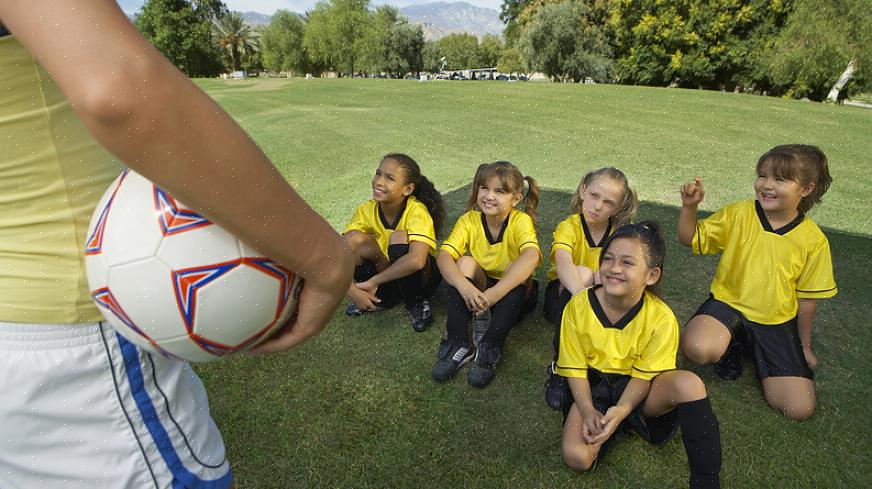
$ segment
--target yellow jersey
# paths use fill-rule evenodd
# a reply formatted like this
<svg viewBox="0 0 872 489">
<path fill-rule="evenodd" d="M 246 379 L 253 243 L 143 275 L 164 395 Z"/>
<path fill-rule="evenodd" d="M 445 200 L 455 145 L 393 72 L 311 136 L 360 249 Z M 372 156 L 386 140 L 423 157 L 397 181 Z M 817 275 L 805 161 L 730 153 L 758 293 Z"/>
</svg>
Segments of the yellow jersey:
<svg viewBox="0 0 872 489">
<path fill-rule="evenodd" d="M 355 230 L 370 235 L 377 241 L 384 256 L 388 257 L 389 236 L 396 230 L 406 231 L 409 242 L 417 241 L 425 243 L 429 246 L 431 253 L 435 253 L 436 247 L 435 233 L 433 220 L 426 206 L 412 195 L 407 197 L 403 209 L 393 223 L 388 223 L 377 201 L 370 200 L 358 206 L 343 233 Z"/>
<path fill-rule="evenodd" d="M 606 315 L 595 293 L 600 286 L 596 285 L 574 295 L 564 310 L 560 334 L 560 348 L 555 370 L 557 374 L 566 377 L 587 378 L 589 368 L 605 373 L 621 374 L 650 381 L 662 372 L 675 369 L 679 340 L 679 331 L 677 319 L 669 306 L 656 296 L 646 291 L 638 303 L 627 312 L 618 322 L 613 324 Z"/>
<path fill-rule="evenodd" d="M 0 321 L 27 323 L 76 323 L 96 321 L 103 318 L 91 300 L 84 270 L 83 256 L 88 224 L 96 203 L 123 167 L 92 136 L 73 111 L 60 90 L 42 66 L 11 36 L 0 36 L 0 195 Z"/>
<path fill-rule="evenodd" d="M 731 204 L 705 219 L 698 221 L 692 243 L 693 254 L 722 254 L 710 290 L 714 297 L 741 312 L 748 320 L 762 324 L 782 324 L 797 316 L 799 298 L 818 299 L 833 297 L 837 292 L 828 240 L 818 226 L 809 218 L 801 214 L 792 222 L 776 230 L 772 228 L 760 204 L 754 199 Z"/>
<path fill-rule="evenodd" d="M 450 235 L 442 244 L 440 249 L 451 254 L 455 260 L 469 253 L 482 268 L 487 276 L 500 280 L 509 264 L 518 258 L 524 249 L 535 248 L 541 259 L 541 253 L 532 219 L 526 213 L 512 208 L 497 237 L 493 237 L 488 228 L 484 214 L 476 210 L 471 210 L 462 215 L 455 224 Z"/>
<path fill-rule="evenodd" d="M 547 276 L 550 281 L 558 278 L 556 267 L 555 252 L 559 249 L 567 250 L 571 255 L 573 263 L 578 266 L 584 266 L 589 268 L 595 273 L 599 268 L 599 260 L 603 244 L 614 231 L 610 222 L 600 242 L 595 243 L 584 218 L 580 213 L 571 215 L 559 223 L 553 234 L 553 242 L 550 253 L 550 265 Z"/>
</svg>

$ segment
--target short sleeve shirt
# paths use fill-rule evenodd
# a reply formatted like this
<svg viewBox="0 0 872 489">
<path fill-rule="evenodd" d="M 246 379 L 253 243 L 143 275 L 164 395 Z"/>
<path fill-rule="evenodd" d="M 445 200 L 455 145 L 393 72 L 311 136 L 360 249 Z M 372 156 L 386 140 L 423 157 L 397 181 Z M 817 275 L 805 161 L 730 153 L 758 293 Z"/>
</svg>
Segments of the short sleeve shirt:
<svg viewBox="0 0 872 489">
<path fill-rule="evenodd" d="M 448 252 L 456 260 L 469 253 L 483 269 L 487 276 L 500 280 L 509 264 L 518 258 L 524 249 L 533 248 L 541 255 L 533 222 L 529 215 L 514 208 L 504 223 L 498 236 L 492 237 L 483 214 L 479 211 L 471 210 L 462 215 L 455 224 L 450 235 L 441 245 L 441 250 Z"/>
<path fill-rule="evenodd" d="M 409 196 L 406 200 L 404 209 L 393 223 L 388 223 L 377 201 L 370 200 L 358 206 L 343 233 L 355 230 L 370 235 L 377 241 L 384 256 L 388 256 L 389 239 L 392 232 L 400 230 L 406 231 L 410 243 L 414 241 L 422 242 L 428 245 L 432 254 L 436 249 L 435 231 L 433 220 L 426 206 L 414 196 Z"/>
<path fill-rule="evenodd" d="M 599 270 L 599 259 L 602 249 L 602 244 L 614 231 L 610 223 L 600 242 L 596 243 L 592 237 L 586 222 L 581 214 L 573 214 L 559 223 L 553 234 L 553 242 L 550 253 L 550 265 L 547 275 L 549 280 L 554 280 L 558 278 L 556 267 L 555 253 L 559 248 L 571 253 L 572 260 L 575 265 L 588 267 L 595 272 Z"/>
<path fill-rule="evenodd" d="M 797 316 L 799 298 L 813 299 L 828 298 L 837 294 L 828 239 L 810 218 L 801 214 L 793 221 L 779 229 L 773 229 L 756 199 L 730 204 L 709 217 L 698 221 L 691 248 L 695 254 L 722 254 L 710 290 L 715 298 L 730 305 L 751 321 L 762 324 L 782 324 Z"/>
</svg>

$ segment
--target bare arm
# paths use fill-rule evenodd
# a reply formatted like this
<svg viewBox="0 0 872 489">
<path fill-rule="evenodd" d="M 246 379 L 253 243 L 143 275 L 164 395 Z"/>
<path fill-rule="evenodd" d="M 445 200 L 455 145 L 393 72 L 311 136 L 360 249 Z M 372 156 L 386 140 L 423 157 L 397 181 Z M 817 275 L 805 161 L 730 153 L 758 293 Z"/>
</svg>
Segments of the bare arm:
<svg viewBox="0 0 872 489">
<path fill-rule="evenodd" d="M 430 248 L 426 243 L 418 241 L 413 241 L 409 243 L 409 251 L 385 269 L 366 281 L 376 286 L 408 276 L 424 268 L 427 262 L 427 258 Z"/>
<path fill-rule="evenodd" d="M 601 420 L 602 426 L 602 431 L 596 439 L 594 440 L 599 443 L 606 441 L 614 432 L 619 425 L 646 397 L 650 389 L 651 381 L 635 378 L 631 378 L 620 398 L 616 404 L 607 410 Z"/>
<path fill-rule="evenodd" d="M 304 202 L 255 144 L 222 109 L 173 66 L 140 35 L 112 0 L 100 0 L 62 4 L 49 0 L 5 0 L 0 3 L 0 17 L 19 42 L 27 48 L 48 71 L 69 100 L 73 109 L 98 141 L 122 161 L 255 248 L 298 273 L 307 281 L 300 299 L 298 322 L 262 347 L 261 352 L 288 348 L 321 330 L 342 297 L 350 280 L 352 266 L 351 257 L 336 231 Z"/>
<path fill-rule="evenodd" d="M 530 277 L 538 264 L 540 256 L 538 248 L 529 247 L 524 249 L 518 257 L 509 264 L 501 279 L 491 288 L 485 291 L 489 306 L 493 306 L 514 288 L 523 283 Z"/>
<path fill-rule="evenodd" d="M 573 261 L 571 254 L 567 251 L 563 249 L 557 249 L 554 254 L 556 271 L 561 284 L 567 290 L 573 295 L 590 285 L 585 284 L 581 276 L 579 275 L 577 266 Z"/>
<path fill-rule="evenodd" d="M 705 193 L 701 180 L 695 177 L 694 182 L 685 184 L 680 189 L 682 203 L 678 223 L 678 239 L 681 244 L 687 246 L 691 246 L 696 227 L 696 216 L 698 204 L 703 200 Z"/>
<path fill-rule="evenodd" d="M 803 349 L 803 352 L 807 362 L 811 368 L 815 368 L 818 363 L 816 358 L 813 353 L 811 344 L 813 324 L 816 308 L 817 301 L 814 299 L 798 299 L 798 313 L 797 322 L 798 332 Z"/>
</svg>

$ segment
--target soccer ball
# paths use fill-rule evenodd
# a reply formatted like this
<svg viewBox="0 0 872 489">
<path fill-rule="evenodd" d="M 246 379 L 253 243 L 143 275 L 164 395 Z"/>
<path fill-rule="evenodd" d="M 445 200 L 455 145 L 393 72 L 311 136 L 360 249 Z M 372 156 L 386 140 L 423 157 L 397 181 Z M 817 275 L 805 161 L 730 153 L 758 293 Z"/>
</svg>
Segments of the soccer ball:
<svg viewBox="0 0 872 489">
<path fill-rule="evenodd" d="M 243 243 L 204 217 L 188 208 L 148 180 L 133 171 L 125 170 L 112 184 L 101 199 L 90 221 L 85 251 L 85 266 L 91 296 L 103 315 L 119 334 L 143 349 L 166 356 L 199 362 L 213 361 L 225 355 L 251 348 L 267 338 L 293 314 L 302 282 L 297 276 Z"/>
</svg>

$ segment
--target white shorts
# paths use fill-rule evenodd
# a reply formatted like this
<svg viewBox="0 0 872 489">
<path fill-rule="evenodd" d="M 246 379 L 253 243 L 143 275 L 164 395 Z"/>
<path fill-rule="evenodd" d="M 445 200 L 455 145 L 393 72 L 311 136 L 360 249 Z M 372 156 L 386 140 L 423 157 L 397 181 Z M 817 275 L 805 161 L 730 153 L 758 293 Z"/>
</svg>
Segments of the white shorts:
<svg viewBox="0 0 872 489">
<path fill-rule="evenodd" d="M 105 323 L 70 325 L 37 325 L 0 322 L 0 488 L 227 488 L 233 481 L 221 436 L 209 413 L 207 398 L 202 383 L 187 363 L 144 353 L 118 335 Z"/>
</svg>

